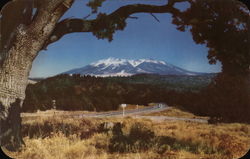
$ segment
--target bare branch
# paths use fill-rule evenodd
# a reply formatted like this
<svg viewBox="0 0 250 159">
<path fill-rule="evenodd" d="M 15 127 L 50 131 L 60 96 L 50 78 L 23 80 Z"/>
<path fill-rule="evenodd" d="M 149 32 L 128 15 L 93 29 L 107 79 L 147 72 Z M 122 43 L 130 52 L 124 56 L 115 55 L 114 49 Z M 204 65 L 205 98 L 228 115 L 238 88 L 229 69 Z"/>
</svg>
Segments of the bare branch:
<svg viewBox="0 0 250 159">
<path fill-rule="evenodd" d="M 152 13 L 149 14 L 154 18 L 154 19 L 160 23 L 160 20 Z"/>
</svg>

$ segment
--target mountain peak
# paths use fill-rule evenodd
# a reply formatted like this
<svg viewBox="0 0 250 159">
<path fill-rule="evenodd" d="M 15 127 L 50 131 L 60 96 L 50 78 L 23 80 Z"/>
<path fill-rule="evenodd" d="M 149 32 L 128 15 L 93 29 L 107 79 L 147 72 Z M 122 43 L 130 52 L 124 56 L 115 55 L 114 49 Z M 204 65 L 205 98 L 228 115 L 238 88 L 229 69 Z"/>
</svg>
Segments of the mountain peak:
<svg viewBox="0 0 250 159">
<path fill-rule="evenodd" d="M 139 60 L 123 59 L 110 57 L 110 58 L 100 60 L 84 67 L 76 69 L 71 70 L 63 73 L 64 74 L 78 74 L 85 75 L 100 76 L 104 77 L 109 76 L 129 76 L 137 74 L 145 73 L 150 74 L 171 75 L 199 75 L 200 73 L 193 72 L 182 69 L 171 64 L 165 63 L 167 62 L 151 59 L 137 59 Z"/>
<path fill-rule="evenodd" d="M 132 65 L 134 67 L 135 67 L 141 64 L 142 63 L 146 62 L 150 63 L 161 64 L 165 65 L 167 64 L 163 61 L 159 61 L 152 59 L 143 59 L 133 60 L 123 59 L 111 57 L 108 57 L 110 58 L 100 60 L 96 62 L 90 64 L 93 66 L 97 66 L 101 65 L 108 66 L 113 65 L 115 66 L 128 64 L 128 63 Z"/>
<path fill-rule="evenodd" d="M 126 63 L 127 60 L 123 59 L 116 58 L 110 57 L 111 58 L 103 59 L 102 59 L 96 62 L 90 64 L 90 65 L 95 66 L 103 65 L 107 66 L 114 65 L 120 65 Z"/>
</svg>

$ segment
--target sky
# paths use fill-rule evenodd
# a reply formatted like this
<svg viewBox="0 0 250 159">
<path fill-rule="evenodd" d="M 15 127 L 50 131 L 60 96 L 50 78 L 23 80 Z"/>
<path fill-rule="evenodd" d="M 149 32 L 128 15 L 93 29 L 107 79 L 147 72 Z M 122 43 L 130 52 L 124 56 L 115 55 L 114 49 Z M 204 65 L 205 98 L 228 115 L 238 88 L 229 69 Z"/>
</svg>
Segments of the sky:
<svg viewBox="0 0 250 159">
<path fill-rule="evenodd" d="M 193 40 L 190 32 L 181 32 L 177 30 L 175 25 L 171 24 L 171 14 L 154 14 L 161 22 L 156 21 L 149 13 L 142 13 L 138 14 L 133 14 L 139 19 L 127 19 L 127 27 L 122 31 L 117 31 L 114 35 L 114 40 L 111 42 L 105 39 L 98 39 L 90 33 L 74 33 L 66 35 L 58 41 L 48 46 L 47 51 L 41 51 L 34 62 L 30 73 L 30 77 L 49 77 L 75 68 L 79 68 L 102 59 L 105 59 L 110 57 L 126 59 L 149 59 L 162 60 L 169 63 L 190 71 L 203 72 L 221 72 L 221 64 L 212 65 L 208 64 L 207 55 L 208 48 L 203 45 L 197 45 Z M 107 0 L 99 10 L 101 12 L 110 13 L 116 9 L 124 5 L 129 4 L 141 3 L 146 4 L 162 5 L 167 2 L 164 0 Z M 83 18 L 90 13 L 90 8 L 86 7 L 86 0 L 77 0 L 70 9 L 69 9 L 61 19 L 70 18 Z M 182 9 L 184 9 L 189 6 L 185 3 L 181 3 L 175 6 Z M 95 15 L 91 15 L 88 19 L 95 18 Z"/>
</svg>

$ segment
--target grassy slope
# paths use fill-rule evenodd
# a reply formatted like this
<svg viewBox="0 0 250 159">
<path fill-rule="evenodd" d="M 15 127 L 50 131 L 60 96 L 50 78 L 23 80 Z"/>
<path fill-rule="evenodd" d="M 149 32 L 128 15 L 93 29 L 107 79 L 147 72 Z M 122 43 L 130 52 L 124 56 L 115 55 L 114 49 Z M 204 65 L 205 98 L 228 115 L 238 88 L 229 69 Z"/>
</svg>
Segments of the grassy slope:
<svg viewBox="0 0 250 159">
<path fill-rule="evenodd" d="M 157 112 L 146 114 L 143 115 L 150 116 L 163 116 L 178 117 L 188 118 L 203 119 L 209 119 L 209 117 L 199 116 L 195 115 L 192 113 L 185 110 L 184 109 L 184 108 L 177 106 L 179 107 L 170 107 L 172 108 L 159 112 Z"/>
</svg>

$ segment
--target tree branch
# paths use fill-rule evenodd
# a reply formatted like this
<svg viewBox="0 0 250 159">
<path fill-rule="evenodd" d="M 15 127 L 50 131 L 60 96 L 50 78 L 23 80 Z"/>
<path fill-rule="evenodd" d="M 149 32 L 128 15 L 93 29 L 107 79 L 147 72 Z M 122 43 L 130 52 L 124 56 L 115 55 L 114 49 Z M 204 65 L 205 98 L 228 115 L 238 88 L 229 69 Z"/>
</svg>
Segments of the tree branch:
<svg viewBox="0 0 250 159">
<path fill-rule="evenodd" d="M 44 49 L 50 44 L 55 42 L 62 38 L 65 35 L 70 33 L 79 32 L 92 32 L 98 38 L 102 39 L 107 38 L 108 38 L 111 42 L 113 33 L 117 30 L 122 30 L 126 27 L 126 22 L 125 22 L 127 18 L 131 17 L 130 15 L 137 13 L 170 13 L 176 15 L 180 14 L 181 13 L 178 9 L 174 8 L 174 4 L 178 2 L 190 2 L 190 0 L 169 0 L 168 4 L 160 6 L 152 5 L 137 4 L 131 5 L 122 6 L 110 14 L 109 15 L 103 14 L 102 13 L 98 15 L 96 19 L 89 20 L 83 19 L 66 19 L 58 23 L 55 28 L 54 31 L 44 46 L 43 50 Z"/>
<path fill-rule="evenodd" d="M 134 16 L 130 16 L 127 18 L 134 19 L 140 19 L 138 17 Z"/>
</svg>

